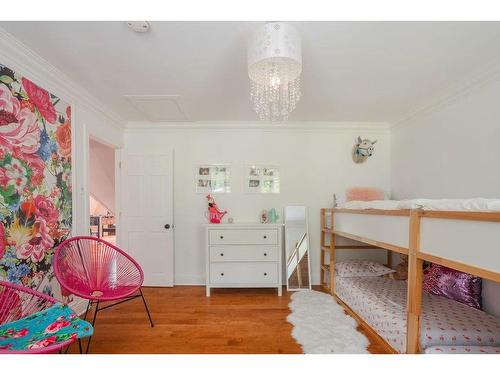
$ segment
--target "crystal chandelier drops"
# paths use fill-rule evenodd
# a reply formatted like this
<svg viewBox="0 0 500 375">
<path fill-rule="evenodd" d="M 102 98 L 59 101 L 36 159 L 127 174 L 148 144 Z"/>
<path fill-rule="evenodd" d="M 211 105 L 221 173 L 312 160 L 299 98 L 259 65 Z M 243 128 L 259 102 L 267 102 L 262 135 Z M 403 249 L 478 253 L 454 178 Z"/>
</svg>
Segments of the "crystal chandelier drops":
<svg viewBox="0 0 500 375">
<path fill-rule="evenodd" d="M 288 120 L 289 115 L 295 108 L 301 97 L 300 84 L 300 77 L 302 69 L 301 43 L 298 33 L 291 25 L 281 22 L 269 22 L 254 33 L 248 42 L 248 72 L 250 80 L 250 97 L 253 103 L 253 107 L 261 120 L 273 121 Z"/>
</svg>

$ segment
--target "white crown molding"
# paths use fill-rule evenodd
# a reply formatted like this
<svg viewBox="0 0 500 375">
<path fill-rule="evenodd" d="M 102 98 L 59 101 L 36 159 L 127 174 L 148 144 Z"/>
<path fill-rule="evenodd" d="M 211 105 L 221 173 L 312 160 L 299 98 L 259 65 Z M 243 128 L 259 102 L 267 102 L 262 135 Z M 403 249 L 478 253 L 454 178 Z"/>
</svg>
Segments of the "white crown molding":
<svg viewBox="0 0 500 375">
<path fill-rule="evenodd" d="M 256 130 L 273 132 L 278 131 L 300 131 L 307 132 L 312 131 L 316 132 L 323 131 L 327 132 L 346 133 L 357 132 L 361 134 L 388 134 L 390 131 L 390 124 L 381 122 L 324 122 L 320 121 L 304 122 L 273 122 L 237 121 L 203 122 L 128 122 L 125 127 L 126 132 L 139 132 L 144 130 L 162 132 L 191 131 L 241 131 Z"/>
<path fill-rule="evenodd" d="M 415 119 L 422 116 L 439 111 L 451 103 L 481 88 L 490 83 L 500 79 L 500 60 L 497 59 L 485 65 L 466 76 L 462 79 L 454 83 L 443 90 L 437 92 L 428 99 L 412 109 L 404 116 L 398 120 L 393 122 L 391 127 L 391 131 L 407 126 Z"/>
<path fill-rule="evenodd" d="M 109 124 L 117 128 L 123 128 L 125 121 L 118 115 L 102 104 L 87 91 L 70 79 L 67 75 L 56 68 L 43 58 L 6 31 L 0 27 L 0 63 L 27 77 L 57 96 L 73 104 L 82 105 L 102 115 L 109 120 Z"/>
</svg>

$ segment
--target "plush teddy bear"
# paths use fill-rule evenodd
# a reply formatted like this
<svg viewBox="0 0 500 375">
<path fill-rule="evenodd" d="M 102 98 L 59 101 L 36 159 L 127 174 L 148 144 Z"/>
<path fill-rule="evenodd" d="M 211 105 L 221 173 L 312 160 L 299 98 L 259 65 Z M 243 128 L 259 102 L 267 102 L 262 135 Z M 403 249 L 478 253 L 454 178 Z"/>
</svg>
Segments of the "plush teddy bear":
<svg viewBox="0 0 500 375">
<path fill-rule="evenodd" d="M 400 263 L 396 266 L 395 271 L 397 271 L 390 274 L 389 273 L 389 277 L 396 280 L 407 280 L 408 278 L 408 256 L 406 255 L 401 254 L 400 257 Z"/>
</svg>

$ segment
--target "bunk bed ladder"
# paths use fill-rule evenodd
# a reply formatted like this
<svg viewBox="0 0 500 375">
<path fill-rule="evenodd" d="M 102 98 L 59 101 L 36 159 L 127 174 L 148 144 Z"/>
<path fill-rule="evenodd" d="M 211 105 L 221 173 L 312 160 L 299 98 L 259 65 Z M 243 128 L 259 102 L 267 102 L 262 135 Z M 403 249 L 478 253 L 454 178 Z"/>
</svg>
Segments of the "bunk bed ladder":
<svg viewBox="0 0 500 375">
<path fill-rule="evenodd" d="M 320 279 L 321 287 L 327 292 L 334 295 L 334 260 L 335 236 L 333 227 L 334 219 L 334 211 L 330 208 L 322 208 L 320 216 L 320 225 L 321 229 L 320 238 Z M 328 252 L 328 260 L 326 255 Z"/>
</svg>

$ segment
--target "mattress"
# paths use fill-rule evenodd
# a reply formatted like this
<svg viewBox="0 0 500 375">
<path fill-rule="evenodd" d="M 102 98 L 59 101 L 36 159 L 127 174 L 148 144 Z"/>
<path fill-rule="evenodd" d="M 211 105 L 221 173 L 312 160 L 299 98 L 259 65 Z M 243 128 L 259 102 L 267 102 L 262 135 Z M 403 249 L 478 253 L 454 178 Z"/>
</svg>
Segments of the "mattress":
<svg viewBox="0 0 500 375">
<path fill-rule="evenodd" d="M 500 347 L 486 346 L 434 346 L 426 349 L 424 354 L 500 354 Z"/>
<path fill-rule="evenodd" d="M 406 352 L 406 301 L 407 285 L 406 281 L 393 280 L 386 277 L 335 277 L 335 292 L 340 299 L 350 306 L 353 311 L 361 317 L 382 337 L 395 349 L 401 353 Z M 500 346 L 500 319 L 455 301 L 423 292 L 423 310 L 421 318 L 420 345 L 423 352 L 427 347 L 437 346 Z"/>
<path fill-rule="evenodd" d="M 399 200 L 387 200 L 365 201 L 350 201 L 338 205 L 338 208 L 355 209 L 381 209 L 385 210 L 408 209 L 438 210 L 441 211 L 500 211 L 500 199 L 471 198 L 473 199 L 421 199 Z"/>
</svg>

